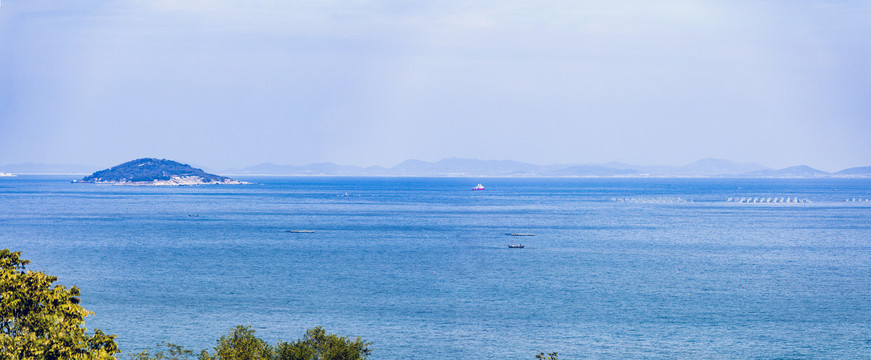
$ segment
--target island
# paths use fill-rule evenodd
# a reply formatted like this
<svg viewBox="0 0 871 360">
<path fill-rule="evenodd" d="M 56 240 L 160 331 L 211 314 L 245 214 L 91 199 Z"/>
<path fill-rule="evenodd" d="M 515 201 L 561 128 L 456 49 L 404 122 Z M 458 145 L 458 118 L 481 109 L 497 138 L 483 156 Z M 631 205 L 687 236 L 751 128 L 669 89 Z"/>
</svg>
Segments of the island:
<svg viewBox="0 0 871 360">
<path fill-rule="evenodd" d="M 143 158 L 124 163 L 110 168 L 98 171 L 75 182 L 80 183 L 88 183 L 122 185 L 143 185 L 166 186 L 225 184 L 249 184 L 248 182 L 240 181 L 226 177 L 207 173 L 200 169 L 194 168 L 189 165 L 166 159 Z"/>
</svg>

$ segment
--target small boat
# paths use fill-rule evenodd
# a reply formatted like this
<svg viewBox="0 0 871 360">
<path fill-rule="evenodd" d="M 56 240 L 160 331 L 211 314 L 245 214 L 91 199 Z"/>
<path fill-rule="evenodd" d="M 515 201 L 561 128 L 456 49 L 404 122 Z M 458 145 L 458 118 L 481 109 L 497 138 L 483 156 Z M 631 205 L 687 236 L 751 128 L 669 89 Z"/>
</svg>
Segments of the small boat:
<svg viewBox="0 0 871 360">
<path fill-rule="evenodd" d="M 524 245 L 520 244 L 509 244 L 508 247 L 511 248 L 524 248 Z"/>
<path fill-rule="evenodd" d="M 535 236 L 535 234 L 531 233 L 510 233 L 507 235 L 514 236 Z"/>
<path fill-rule="evenodd" d="M 472 189 L 474 190 L 484 190 L 484 186 L 483 185 L 479 183 L 479 184 Z"/>
<path fill-rule="evenodd" d="M 316 231 L 310 230 L 288 230 L 285 232 L 294 233 L 313 233 Z"/>
</svg>

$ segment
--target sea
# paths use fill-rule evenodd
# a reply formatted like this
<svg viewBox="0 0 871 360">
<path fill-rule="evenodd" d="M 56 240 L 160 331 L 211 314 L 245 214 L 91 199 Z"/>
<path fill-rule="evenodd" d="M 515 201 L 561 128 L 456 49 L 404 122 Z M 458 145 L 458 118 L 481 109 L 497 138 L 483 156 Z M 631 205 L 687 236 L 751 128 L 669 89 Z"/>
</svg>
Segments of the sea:
<svg viewBox="0 0 871 360">
<path fill-rule="evenodd" d="M 33 261 L 27 268 L 59 277 L 58 284 L 81 288 L 81 304 L 92 313 L 84 325 L 115 335 L 124 357 L 167 341 L 195 351 L 213 350 L 217 339 L 238 325 L 248 326 L 269 343 L 299 339 L 310 328 L 321 326 L 328 332 L 372 342 L 372 359 L 533 359 L 535 354 L 557 352 L 560 359 L 871 359 L 871 179 L 426 178 L 244 177 L 254 185 L 154 187 L 70 183 L 74 176 L 23 176 L 0 179 L 0 247 L 22 252 L 22 258 Z M 484 191 L 471 190 L 480 182 Z"/>
</svg>

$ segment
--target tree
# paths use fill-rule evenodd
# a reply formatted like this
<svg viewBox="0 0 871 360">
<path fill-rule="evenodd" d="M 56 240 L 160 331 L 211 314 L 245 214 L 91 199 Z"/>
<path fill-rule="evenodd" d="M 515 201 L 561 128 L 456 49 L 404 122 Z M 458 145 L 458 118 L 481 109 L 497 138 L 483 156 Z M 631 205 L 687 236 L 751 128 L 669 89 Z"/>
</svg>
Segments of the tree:
<svg viewBox="0 0 871 360">
<path fill-rule="evenodd" d="M 217 340 L 218 344 L 215 348 L 215 353 L 213 356 L 204 350 L 199 357 L 203 360 L 272 360 L 273 355 L 271 346 L 261 339 L 256 337 L 250 327 L 246 327 L 240 325 L 231 331 Z"/>
<path fill-rule="evenodd" d="M 84 318 L 92 314 L 80 305 L 80 290 L 74 286 L 68 289 L 60 284 L 52 286 L 58 277 L 49 276 L 42 272 L 26 271 L 25 266 L 31 261 L 20 259 L 20 252 L 12 252 L 8 249 L 2 249 L 0 253 L 0 360 L 104 360 L 115 359 L 114 355 L 120 351 L 114 341 L 115 335 L 107 335 L 95 328 L 93 335 L 88 335 L 84 326 Z"/>
<path fill-rule="evenodd" d="M 182 346 L 170 343 L 162 343 L 157 345 L 153 355 L 150 350 L 144 350 L 138 353 L 130 354 L 129 358 L 132 360 L 179 360 L 192 359 L 194 355 L 193 351 L 183 348 Z M 165 350 L 161 349 L 164 347 L 168 348 Z"/>
<path fill-rule="evenodd" d="M 329 334 L 321 327 L 316 327 L 307 331 L 303 339 L 297 340 L 291 343 L 279 342 L 276 347 L 276 360 L 362 360 L 368 358 L 372 351 L 370 347 L 371 342 L 367 342 L 358 337 L 352 340 L 347 337 L 340 337 L 334 334 Z"/>
<path fill-rule="evenodd" d="M 544 354 L 546 353 L 539 352 L 535 357 L 536 359 L 543 360 L 558 360 L 558 356 L 557 352 L 550 353 Z"/>
<path fill-rule="evenodd" d="M 352 339 L 327 333 L 323 328 L 319 327 L 308 330 L 303 338 L 289 343 L 280 341 L 273 348 L 264 341 L 256 337 L 250 327 L 238 326 L 227 335 L 221 337 L 215 349 L 215 354 L 211 354 L 204 350 L 200 355 L 200 360 L 366 360 L 371 353 L 370 343 L 358 338 Z M 162 358 L 136 358 L 133 360 L 147 360 L 160 359 Z"/>
</svg>

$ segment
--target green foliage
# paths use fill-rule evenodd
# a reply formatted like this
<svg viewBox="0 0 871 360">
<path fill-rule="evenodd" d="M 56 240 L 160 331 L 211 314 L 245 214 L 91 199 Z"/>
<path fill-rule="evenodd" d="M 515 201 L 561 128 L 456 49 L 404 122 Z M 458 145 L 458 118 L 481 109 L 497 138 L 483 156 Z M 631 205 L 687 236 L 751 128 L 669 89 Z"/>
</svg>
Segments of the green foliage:
<svg viewBox="0 0 871 360">
<path fill-rule="evenodd" d="M 153 350 L 154 354 L 152 355 L 151 351 L 147 350 L 137 353 L 129 355 L 130 360 L 180 360 L 193 359 L 194 355 L 193 351 L 185 349 L 181 346 L 170 343 L 162 343 L 157 345 L 157 348 Z M 164 346 L 167 350 L 163 350 Z"/>
<path fill-rule="evenodd" d="M 372 351 L 371 344 L 358 337 L 353 340 L 349 338 L 327 333 L 323 328 L 319 327 L 308 330 L 303 338 L 289 343 L 280 341 L 273 348 L 264 341 L 256 337 L 250 327 L 238 326 L 228 334 L 220 338 L 213 354 L 203 351 L 200 355 L 200 360 L 366 360 Z M 147 360 L 162 359 L 145 357 L 134 360 Z"/>
<path fill-rule="evenodd" d="M 227 334 L 218 339 L 214 356 L 204 351 L 201 353 L 200 358 L 204 360 L 272 360 L 273 354 L 271 346 L 261 339 L 256 337 L 250 327 L 238 326 Z"/>
<path fill-rule="evenodd" d="M 368 358 L 372 351 L 370 347 L 371 342 L 367 342 L 358 337 L 352 340 L 347 337 L 340 337 L 334 334 L 329 334 L 321 327 L 316 327 L 307 331 L 304 338 L 290 343 L 283 342 L 279 342 L 276 348 L 276 360 L 360 360 Z"/>
<path fill-rule="evenodd" d="M 557 352 L 550 353 L 546 354 L 541 352 L 538 353 L 540 354 L 535 355 L 535 358 L 541 360 L 558 360 L 558 356 Z"/>
<path fill-rule="evenodd" d="M 46 360 L 87 359 L 102 360 L 115 359 L 114 355 L 120 351 L 114 341 L 115 335 L 107 335 L 96 329 L 93 335 L 87 336 L 83 318 L 92 314 L 79 305 L 80 290 L 76 287 L 66 288 L 62 285 L 51 286 L 58 278 L 39 272 L 25 271 L 25 265 L 29 264 L 28 260 L 20 259 L 20 252 L 13 252 L 6 249 L 0 251 L 0 360 Z"/>
</svg>

